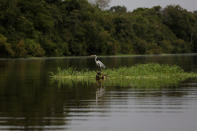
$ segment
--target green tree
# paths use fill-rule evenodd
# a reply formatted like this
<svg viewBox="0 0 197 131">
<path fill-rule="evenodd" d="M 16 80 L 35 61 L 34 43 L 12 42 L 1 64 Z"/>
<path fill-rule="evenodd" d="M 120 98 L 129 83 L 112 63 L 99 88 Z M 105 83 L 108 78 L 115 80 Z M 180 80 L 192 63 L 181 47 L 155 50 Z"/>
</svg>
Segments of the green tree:
<svg viewBox="0 0 197 131">
<path fill-rule="evenodd" d="M 127 12 L 127 8 L 124 6 L 114 6 L 110 8 L 110 12 L 111 11 L 115 13 L 126 13 Z"/>
<path fill-rule="evenodd" d="M 96 4 L 96 6 L 97 4 L 99 8 L 103 9 L 109 6 L 109 4 L 111 0 L 95 0 Z"/>
<path fill-rule="evenodd" d="M 195 17 L 191 14 L 193 13 L 189 12 L 185 9 L 184 9 L 178 5 L 174 6 L 170 5 L 165 8 L 163 12 L 163 20 L 164 24 L 165 24 L 175 33 L 177 37 L 184 40 L 188 42 L 190 42 L 192 33 L 193 32 L 192 28 L 194 27 L 195 23 Z"/>
<path fill-rule="evenodd" d="M 170 5 L 163 9 L 159 5 L 151 8 L 138 8 L 131 12 L 127 10 L 125 6 L 114 6 L 109 9 L 105 9 L 109 4 L 110 0 L 94 0 L 95 4 L 91 4 L 86 0 L 30 0 L 0 0 L 0 48 L 1 52 L 0 57 L 15 57 L 38 56 L 56 56 L 79 55 L 100 54 L 104 55 L 113 54 L 147 54 L 170 53 L 182 53 L 197 52 L 197 12 L 190 12 L 177 5 Z"/>
</svg>

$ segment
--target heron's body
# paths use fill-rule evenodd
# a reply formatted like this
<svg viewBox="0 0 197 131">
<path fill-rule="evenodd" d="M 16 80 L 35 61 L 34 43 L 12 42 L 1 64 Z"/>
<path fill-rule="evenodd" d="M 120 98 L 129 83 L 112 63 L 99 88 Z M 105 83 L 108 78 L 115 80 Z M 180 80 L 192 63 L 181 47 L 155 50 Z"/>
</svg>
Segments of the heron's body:
<svg viewBox="0 0 197 131">
<path fill-rule="evenodd" d="M 105 65 L 99 60 L 97 60 L 97 56 L 95 55 L 94 54 L 95 58 L 95 62 L 97 66 L 101 69 L 101 68 L 105 68 Z"/>
</svg>

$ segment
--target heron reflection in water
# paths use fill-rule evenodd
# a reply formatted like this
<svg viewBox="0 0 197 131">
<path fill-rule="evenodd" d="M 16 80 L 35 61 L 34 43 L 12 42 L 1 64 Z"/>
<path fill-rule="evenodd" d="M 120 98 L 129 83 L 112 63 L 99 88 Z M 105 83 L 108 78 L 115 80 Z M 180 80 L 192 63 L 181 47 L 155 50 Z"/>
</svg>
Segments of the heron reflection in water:
<svg viewBox="0 0 197 131">
<path fill-rule="evenodd" d="M 103 97 L 105 93 L 105 88 L 102 82 L 103 81 L 97 81 L 98 87 L 96 90 L 96 104 L 98 104 L 98 103 Z"/>
<path fill-rule="evenodd" d="M 98 60 L 96 55 L 90 55 L 95 57 L 95 62 L 98 67 L 99 67 L 100 71 L 98 71 L 96 77 L 97 83 L 99 87 L 98 89 L 97 87 L 96 94 L 96 104 L 100 98 L 102 98 L 105 93 L 105 87 L 103 87 L 103 85 L 102 81 L 99 80 L 104 80 L 106 76 L 107 75 L 102 74 L 101 71 L 101 70 L 106 68 L 106 66 L 99 60 Z"/>
</svg>

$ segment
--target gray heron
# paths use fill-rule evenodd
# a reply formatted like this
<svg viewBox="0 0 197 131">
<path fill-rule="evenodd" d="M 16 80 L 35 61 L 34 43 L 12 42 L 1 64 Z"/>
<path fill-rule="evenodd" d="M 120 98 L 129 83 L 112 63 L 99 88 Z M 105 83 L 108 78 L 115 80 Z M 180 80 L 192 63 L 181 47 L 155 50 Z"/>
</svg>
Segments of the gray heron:
<svg viewBox="0 0 197 131">
<path fill-rule="evenodd" d="M 103 68 L 105 68 L 105 65 L 99 60 L 97 60 L 97 56 L 95 55 L 90 55 L 95 57 L 95 61 L 96 65 L 100 68 L 100 70 Z"/>
</svg>

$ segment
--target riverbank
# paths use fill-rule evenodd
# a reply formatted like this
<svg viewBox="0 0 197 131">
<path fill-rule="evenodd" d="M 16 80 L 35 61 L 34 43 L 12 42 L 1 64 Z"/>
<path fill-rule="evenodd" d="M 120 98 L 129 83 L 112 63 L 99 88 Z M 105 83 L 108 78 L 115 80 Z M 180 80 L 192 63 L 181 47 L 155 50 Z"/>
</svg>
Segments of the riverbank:
<svg viewBox="0 0 197 131">
<path fill-rule="evenodd" d="M 138 54 L 140 55 L 130 54 L 126 54 L 110 55 L 99 55 L 98 57 L 106 58 L 123 57 L 146 57 L 159 56 L 157 57 L 164 56 L 190 56 L 197 55 L 197 53 L 184 53 L 182 54 L 144 54 L 142 55 Z M 69 59 L 74 58 L 72 59 L 77 58 L 90 58 L 88 57 L 92 58 L 92 57 L 88 55 L 89 56 L 70 56 L 54 57 L 27 57 L 23 58 L 25 57 L 21 58 L 0 58 L 0 60 L 32 60 L 36 59 L 34 60 L 41 59 L 63 59 L 67 58 Z"/>
</svg>

